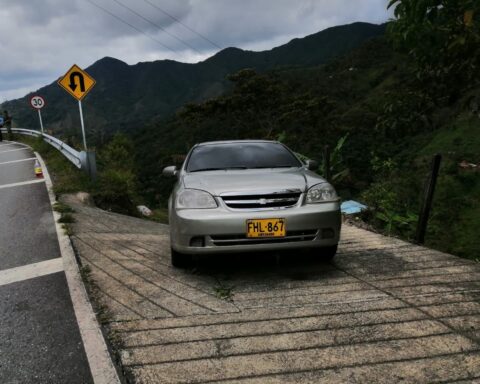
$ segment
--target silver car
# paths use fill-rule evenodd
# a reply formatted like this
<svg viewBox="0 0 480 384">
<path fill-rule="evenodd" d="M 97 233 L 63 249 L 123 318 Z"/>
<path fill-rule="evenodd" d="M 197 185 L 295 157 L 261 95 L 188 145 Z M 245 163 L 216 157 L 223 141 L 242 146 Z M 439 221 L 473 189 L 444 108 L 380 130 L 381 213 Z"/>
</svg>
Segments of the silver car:
<svg viewBox="0 0 480 384">
<path fill-rule="evenodd" d="M 289 149 L 281 143 L 273 141 L 243 140 L 210 142 L 195 145 L 190 151 L 180 169 L 170 166 L 163 170 L 163 175 L 176 176 L 178 180 L 169 199 L 169 214 L 172 264 L 177 267 L 184 267 L 188 265 L 193 254 L 204 254 L 312 248 L 317 250 L 320 257 L 330 259 L 334 257 L 339 239 L 341 225 L 340 202 L 335 190 L 327 181 L 311 170 L 317 167 L 315 162 L 309 160 L 304 163 Z"/>
</svg>

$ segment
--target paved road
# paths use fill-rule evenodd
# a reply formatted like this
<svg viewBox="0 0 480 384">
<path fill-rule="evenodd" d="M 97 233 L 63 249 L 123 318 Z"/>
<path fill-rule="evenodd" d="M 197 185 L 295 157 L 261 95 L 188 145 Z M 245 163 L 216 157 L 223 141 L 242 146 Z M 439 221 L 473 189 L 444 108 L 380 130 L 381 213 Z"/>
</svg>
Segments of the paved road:
<svg viewBox="0 0 480 384">
<path fill-rule="evenodd" d="M 123 364 L 131 379 L 138 383 L 320 383 L 480 383 L 480 264 L 345 225 L 338 255 L 331 264 L 323 264 L 303 254 L 285 255 L 278 261 L 275 256 L 244 255 L 216 258 L 200 263 L 193 270 L 183 271 L 171 268 L 169 262 L 168 227 L 80 205 L 70 198 L 77 212 L 74 243 L 84 263 L 90 266 L 98 287 L 97 300 L 109 309 L 111 331 L 115 332 Z"/>
<path fill-rule="evenodd" d="M 34 153 L 23 145 L 4 141 L 0 143 L 0 383 L 5 384 L 15 383 L 28 384 L 47 383 L 51 384 L 62 383 L 93 383 L 71 301 L 61 258 L 55 226 L 45 183 L 35 177 L 33 170 L 34 162 Z"/>
</svg>

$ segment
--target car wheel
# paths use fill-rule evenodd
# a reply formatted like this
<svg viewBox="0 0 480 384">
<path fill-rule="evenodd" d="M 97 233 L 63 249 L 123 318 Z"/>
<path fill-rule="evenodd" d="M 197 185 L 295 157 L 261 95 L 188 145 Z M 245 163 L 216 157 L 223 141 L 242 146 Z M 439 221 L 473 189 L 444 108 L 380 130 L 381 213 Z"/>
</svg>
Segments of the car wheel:
<svg viewBox="0 0 480 384">
<path fill-rule="evenodd" d="M 192 259 L 191 255 L 188 255 L 180 253 L 171 248 L 171 263 L 174 267 L 179 268 L 186 268 L 190 266 L 191 264 Z"/>
<path fill-rule="evenodd" d="M 335 257 L 337 250 L 338 246 L 336 244 L 335 246 L 331 246 L 322 248 L 318 251 L 320 251 L 320 255 L 323 261 L 331 261 Z"/>
</svg>

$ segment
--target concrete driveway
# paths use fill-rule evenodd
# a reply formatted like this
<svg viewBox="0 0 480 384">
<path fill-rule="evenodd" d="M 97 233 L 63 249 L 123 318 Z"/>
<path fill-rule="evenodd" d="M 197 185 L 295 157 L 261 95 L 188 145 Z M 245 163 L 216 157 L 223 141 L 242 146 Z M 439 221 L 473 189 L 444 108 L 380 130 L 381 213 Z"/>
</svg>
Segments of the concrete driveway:
<svg viewBox="0 0 480 384">
<path fill-rule="evenodd" d="M 187 271 L 173 269 L 169 263 L 168 227 L 83 206 L 70 199 L 77 212 L 73 241 L 84 265 L 88 265 L 96 285 L 96 300 L 108 310 L 107 325 L 118 347 L 124 368 L 130 381 L 140 383 L 375 383 L 475 382 L 480 380 L 480 264 L 345 225 L 339 252 L 334 262 L 325 264 L 299 253 L 287 255 L 241 255 L 229 258 L 215 258 L 198 263 L 194 269 Z"/>
</svg>

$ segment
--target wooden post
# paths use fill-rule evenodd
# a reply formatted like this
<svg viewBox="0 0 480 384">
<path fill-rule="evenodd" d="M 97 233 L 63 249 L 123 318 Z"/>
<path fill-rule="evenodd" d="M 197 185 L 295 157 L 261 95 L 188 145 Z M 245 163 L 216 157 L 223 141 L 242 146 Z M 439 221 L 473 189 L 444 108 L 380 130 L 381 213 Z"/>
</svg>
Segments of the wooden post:
<svg viewBox="0 0 480 384">
<path fill-rule="evenodd" d="M 324 171 L 323 169 L 324 174 L 324 178 L 328 181 L 332 180 L 331 179 L 330 159 L 330 149 L 329 145 L 325 145 L 324 150 L 323 159 L 324 157 Z"/>
<path fill-rule="evenodd" d="M 442 156 L 440 154 L 436 154 L 433 158 L 431 168 L 431 172 L 429 177 L 426 183 L 418 221 L 416 233 L 415 240 L 417 244 L 424 244 L 425 236 L 426 232 L 431 208 L 436 184 Z"/>
</svg>

